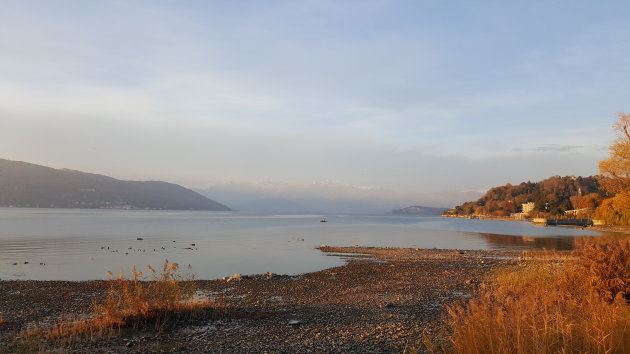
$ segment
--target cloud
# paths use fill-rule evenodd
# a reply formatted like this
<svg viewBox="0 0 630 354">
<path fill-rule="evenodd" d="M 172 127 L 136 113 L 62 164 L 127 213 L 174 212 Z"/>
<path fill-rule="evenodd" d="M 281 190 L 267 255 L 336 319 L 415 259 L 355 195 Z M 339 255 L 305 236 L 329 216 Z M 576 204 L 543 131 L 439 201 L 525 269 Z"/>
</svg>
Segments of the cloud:
<svg viewBox="0 0 630 354">
<path fill-rule="evenodd" d="M 144 90 L 124 87 L 115 87 L 66 84 L 62 85 L 30 84 L 15 82 L 0 81 L 0 95 L 5 98 L 0 102 L 0 111 L 5 118 L 19 117 L 22 121 L 26 120 L 41 123 L 45 125 L 59 123 L 59 121 L 70 121 L 78 119 L 96 121 L 122 121 L 133 124 L 140 124 L 154 121 L 164 118 L 160 100 Z"/>
<path fill-rule="evenodd" d="M 583 146 L 570 145 L 558 144 L 547 144 L 533 148 L 533 150 L 537 151 L 550 152 L 548 151 L 557 152 L 565 152 L 578 149 L 582 149 L 585 147 Z"/>
<path fill-rule="evenodd" d="M 557 143 L 553 144 L 552 143 L 548 144 L 543 144 L 538 146 L 532 147 L 514 147 L 510 150 L 517 153 L 534 152 L 559 153 L 567 153 L 571 152 L 578 153 L 597 153 L 608 150 L 608 147 L 601 145 L 583 145 L 561 144 Z"/>
<path fill-rule="evenodd" d="M 606 38 L 607 30 L 626 28 L 626 18 L 566 25 L 546 39 L 529 32 L 528 15 L 536 19 L 538 14 L 524 13 L 517 26 L 506 20 L 515 10 L 507 5 L 489 8 L 416 5 L 409 3 L 315 1 L 297 4 L 282 2 L 236 4 L 230 3 L 112 2 L 86 5 L 81 2 L 30 5 L 26 2 L 13 2 L 10 10 L 0 13 L 6 32 L 0 33 L 0 120 L 0 149 L 10 158 L 102 173 L 130 179 L 164 179 L 193 186 L 237 180 L 256 184 L 270 179 L 300 186 L 327 179 L 343 185 L 364 186 L 404 193 L 486 188 L 498 184 L 540 178 L 560 173 L 590 174 L 605 153 L 601 146 L 613 136 L 609 127 L 621 105 L 626 104 L 627 48 L 623 41 L 607 40 L 595 46 L 592 27 L 602 28 L 597 37 Z M 557 16 L 549 12 L 543 25 L 553 28 Z M 594 67 L 597 75 L 585 76 Z M 565 66 L 567 57 L 576 58 Z M 613 53 L 602 58 L 597 53 Z"/>
</svg>

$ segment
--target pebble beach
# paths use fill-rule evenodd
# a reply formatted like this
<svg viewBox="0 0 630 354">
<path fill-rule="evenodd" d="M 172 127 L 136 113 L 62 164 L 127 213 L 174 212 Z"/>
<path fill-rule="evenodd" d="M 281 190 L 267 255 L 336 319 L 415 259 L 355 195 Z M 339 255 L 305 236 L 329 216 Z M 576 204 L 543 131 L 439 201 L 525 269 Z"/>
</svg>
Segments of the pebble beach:
<svg viewBox="0 0 630 354">
<path fill-rule="evenodd" d="M 224 279 L 198 281 L 198 291 L 215 299 L 222 307 L 221 314 L 205 319 L 180 324 L 167 331 L 126 330 L 109 337 L 81 339 L 62 344 L 44 342 L 30 343 L 28 348 L 43 351 L 122 353 L 146 352 L 217 353 L 293 352 L 332 353 L 336 352 L 397 353 L 412 347 L 421 352 L 423 334 L 439 333 L 446 322 L 446 305 L 464 302 L 475 294 L 475 290 L 489 272 L 500 267 L 515 267 L 521 262 L 519 251 L 453 250 L 346 247 L 323 246 L 319 249 L 329 255 L 343 256 L 348 260 L 346 265 L 316 272 L 290 276 L 273 274 L 237 275 Z M 16 339 L 20 331 L 32 326 L 45 326 L 63 317 L 74 317 L 88 314 L 94 301 L 104 298 L 108 288 L 107 281 L 68 282 L 64 281 L 1 281 L 0 286 L 0 315 L 5 320 L 0 326 L 0 347 L 9 353 L 24 350 L 25 344 Z"/>
</svg>

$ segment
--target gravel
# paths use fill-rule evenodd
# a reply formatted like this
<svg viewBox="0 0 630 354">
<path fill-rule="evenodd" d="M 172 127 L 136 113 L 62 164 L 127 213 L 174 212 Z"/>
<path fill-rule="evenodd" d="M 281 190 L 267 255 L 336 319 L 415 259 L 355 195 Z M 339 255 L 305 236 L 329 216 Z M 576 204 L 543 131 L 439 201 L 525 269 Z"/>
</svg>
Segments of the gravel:
<svg viewBox="0 0 630 354">
<path fill-rule="evenodd" d="M 422 333 L 437 334 L 446 322 L 445 305 L 464 302 L 472 296 L 489 271 L 498 267 L 517 266 L 520 262 L 520 251 L 467 251 L 323 246 L 321 250 L 329 254 L 349 256 L 347 265 L 296 276 L 269 274 L 241 276 L 226 279 L 197 281 L 200 293 L 210 294 L 228 310 L 222 316 L 182 324 L 161 333 L 143 330 L 126 330 L 112 337 L 87 339 L 65 343 L 51 343 L 43 341 L 23 343 L 16 339 L 20 331 L 31 326 L 44 326 L 63 316 L 76 316 L 89 313 L 93 302 L 104 298 L 108 287 L 106 281 L 74 282 L 46 281 L 0 281 L 0 317 L 6 321 L 0 325 L 0 352 L 10 352 L 36 350 L 45 351 L 115 353 L 140 352 L 187 353 L 401 353 L 405 347 L 413 346 L 422 352 Z"/>
</svg>

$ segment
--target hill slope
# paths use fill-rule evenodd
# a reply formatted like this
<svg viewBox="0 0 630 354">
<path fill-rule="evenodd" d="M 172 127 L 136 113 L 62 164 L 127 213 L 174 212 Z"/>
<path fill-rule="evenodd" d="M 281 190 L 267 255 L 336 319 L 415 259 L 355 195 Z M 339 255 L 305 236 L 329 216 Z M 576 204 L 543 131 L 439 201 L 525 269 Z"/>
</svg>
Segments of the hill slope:
<svg viewBox="0 0 630 354">
<path fill-rule="evenodd" d="M 468 202 L 445 212 L 446 215 L 482 215 L 507 216 L 513 213 L 520 212 L 523 204 L 529 202 L 534 202 L 534 212 L 547 213 L 553 215 L 559 215 L 568 210 L 586 207 L 594 207 L 594 203 L 602 194 L 597 177 L 590 177 L 554 176 L 539 182 L 524 182 L 518 185 L 507 184 L 503 186 L 491 188 L 485 195 L 475 202 Z"/>
<path fill-rule="evenodd" d="M 178 185 L 159 181 L 124 181 L 105 176 L 64 169 L 60 170 L 23 162 L 0 159 L 0 206 L 5 207 L 11 206 L 15 207 L 96 208 L 151 209 L 184 210 L 205 210 L 228 211 L 228 207 L 205 197 L 195 192 Z"/>
</svg>

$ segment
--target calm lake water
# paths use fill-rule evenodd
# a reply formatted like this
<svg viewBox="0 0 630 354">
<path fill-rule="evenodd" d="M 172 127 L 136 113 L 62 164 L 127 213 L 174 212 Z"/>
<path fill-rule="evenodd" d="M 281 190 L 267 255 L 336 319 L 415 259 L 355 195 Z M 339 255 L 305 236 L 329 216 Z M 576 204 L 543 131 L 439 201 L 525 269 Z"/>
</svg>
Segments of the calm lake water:
<svg viewBox="0 0 630 354">
<path fill-rule="evenodd" d="M 26 209 L 0 208 L 0 279 L 67 280 L 107 279 L 107 272 L 127 271 L 135 264 L 140 270 L 150 265 L 157 269 L 167 259 L 183 266 L 192 265 L 191 273 L 198 279 L 212 279 L 238 273 L 247 274 L 269 272 L 284 274 L 295 274 L 313 271 L 344 264 L 344 259 L 327 256 L 315 248 L 322 244 L 338 246 L 354 246 L 409 247 L 451 249 L 524 249 L 528 248 L 571 249 L 574 236 L 600 236 L 598 232 L 576 228 L 542 227 L 525 222 L 493 221 L 430 217 L 331 215 L 253 215 L 233 212 L 143 211 L 99 210 Z M 324 216 L 329 223 L 319 223 Z"/>
</svg>

